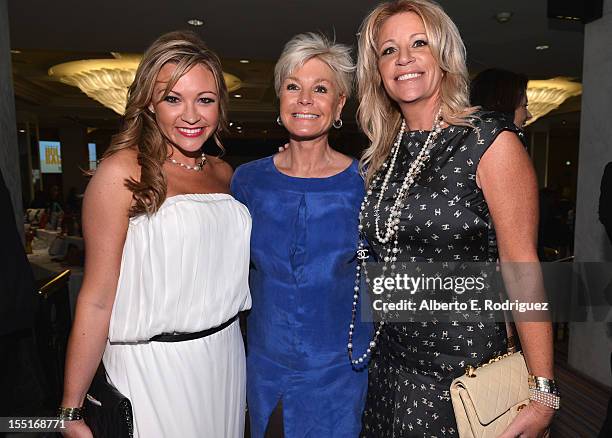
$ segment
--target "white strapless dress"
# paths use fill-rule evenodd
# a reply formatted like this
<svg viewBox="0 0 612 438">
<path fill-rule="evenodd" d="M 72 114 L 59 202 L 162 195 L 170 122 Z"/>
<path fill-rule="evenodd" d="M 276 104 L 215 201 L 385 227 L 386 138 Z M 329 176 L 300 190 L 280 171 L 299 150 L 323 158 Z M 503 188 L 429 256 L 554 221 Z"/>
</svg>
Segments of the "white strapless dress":
<svg viewBox="0 0 612 438">
<path fill-rule="evenodd" d="M 109 381 L 122 393 L 130 399 L 133 407 L 135 437 L 200 438 L 242 438 L 244 434 L 245 396 L 245 353 L 238 321 L 208 337 L 182 342 L 148 342 L 150 338 L 161 333 L 196 332 L 218 326 L 238 313 L 252 307 L 248 285 L 249 249 L 251 219 L 246 207 L 227 194 L 188 194 L 169 197 L 152 217 L 140 216 L 130 220 L 123 252 L 119 281 L 110 323 L 108 340 L 103 359 Z"/>
</svg>

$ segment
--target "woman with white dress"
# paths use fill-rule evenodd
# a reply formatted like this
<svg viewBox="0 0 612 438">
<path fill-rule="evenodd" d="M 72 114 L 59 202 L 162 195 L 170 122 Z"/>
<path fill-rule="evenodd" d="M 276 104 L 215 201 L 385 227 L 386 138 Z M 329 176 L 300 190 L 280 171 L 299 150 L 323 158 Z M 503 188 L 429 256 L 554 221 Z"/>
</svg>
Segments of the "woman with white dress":
<svg viewBox="0 0 612 438">
<path fill-rule="evenodd" d="M 122 126 L 87 188 L 83 210 L 83 226 L 86 248 L 85 278 L 77 302 L 76 315 L 68 346 L 64 392 L 60 416 L 68 420 L 65 437 L 91 437 L 91 431 L 80 418 L 85 395 L 102 357 L 108 381 L 132 402 L 135 437 L 242 437 L 244 432 L 245 390 L 245 362 L 243 342 L 236 314 L 252 306 L 248 286 L 249 245 L 251 222 L 247 209 L 228 194 L 232 169 L 226 162 L 202 153 L 203 143 L 212 136 L 221 148 L 219 133 L 226 122 L 228 97 L 219 60 L 193 32 L 172 32 L 161 37 L 145 52 L 130 90 Z M 179 341 L 186 332 L 196 339 Z M 163 334 L 164 343 L 150 339 Z"/>
</svg>

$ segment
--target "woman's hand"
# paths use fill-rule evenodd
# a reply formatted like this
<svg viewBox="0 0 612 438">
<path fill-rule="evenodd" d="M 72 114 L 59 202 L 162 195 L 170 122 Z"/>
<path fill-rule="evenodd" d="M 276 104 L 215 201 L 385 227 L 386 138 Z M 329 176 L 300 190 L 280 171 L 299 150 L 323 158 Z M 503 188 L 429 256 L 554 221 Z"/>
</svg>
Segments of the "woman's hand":
<svg viewBox="0 0 612 438">
<path fill-rule="evenodd" d="M 538 402 L 532 401 L 525 407 L 521 410 L 517 416 L 499 438 L 545 438 L 549 436 L 548 429 L 554 416 L 555 410 Z"/>
<path fill-rule="evenodd" d="M 80 420 L 76 421 L 65 421 L 64 424 L 66 428 L 62 430 L 62 436 L 66 438 L 93 438 L 92 432 L 89 427 L 85 424 L 84 420 Z"/>
</svg>

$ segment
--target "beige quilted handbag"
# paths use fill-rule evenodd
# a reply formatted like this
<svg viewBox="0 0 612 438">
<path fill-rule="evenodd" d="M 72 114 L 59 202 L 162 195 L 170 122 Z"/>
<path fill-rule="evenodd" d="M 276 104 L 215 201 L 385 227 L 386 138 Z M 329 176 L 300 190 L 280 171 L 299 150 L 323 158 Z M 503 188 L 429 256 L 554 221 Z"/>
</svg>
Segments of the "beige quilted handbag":
<svg viewBox="0 0 612 438">
<path fill-rule="evenodd" d="M 503 432 L 516 416 L 520 410 L 529 403 L 528 372 L 524 358 L 521 352 L 515 352 L 502 355 L 477 368 L 469 366 L 466 370 L 465 374 L 453 380 L 450 390 L 458 431 L 460 438 L 496 438 Z"/>
</svg>

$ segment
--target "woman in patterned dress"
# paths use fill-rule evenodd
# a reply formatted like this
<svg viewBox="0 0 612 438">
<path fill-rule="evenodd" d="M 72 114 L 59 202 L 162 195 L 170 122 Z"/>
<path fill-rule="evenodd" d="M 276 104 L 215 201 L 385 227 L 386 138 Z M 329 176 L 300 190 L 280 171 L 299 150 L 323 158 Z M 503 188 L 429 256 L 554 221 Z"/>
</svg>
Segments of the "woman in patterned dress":
<svg viewBox="0 0 612 438">
<path fill-rule="evenodd" d="M 399 265 L 407 266 L 409 262 L 482 261 L 509 261 L 536 262 L 537 186 L 533 168 L 511 120 L 498 113 L 478 111 L 469 105 L 465 49 L 456 26 L 437 4 L 424 0 L 400 0 L 379 5 L 365 19 L 360 33 L 357 75 L 360 104 L 358 114 L 359 122 L 371 142 L 360 163 L 365 170 L 368 187 L 360 218 L 362 232 L 376 254 L 383 260 L 387 255 Z M 379 333 L 369 366 L 369 384 L 362 431 L 362 437 L 438 437 L 459 436 L 448 389 L 452 380 L 462 374 L 467 365 L 479 365 L 506 350 L 506 334 L 503 326 L 491 319 L 477 323 L 432 321 L 378 324 Z M 530 374 L 553 380 L 552 332 L 550 323 L 517 322 L 516 326 Z M 543 436 L 552 419 L 554 409 L 532 400 L 503 434 L 502 438 Z M 409 169 L 426 149 L 429 155 L 419 173 Z"/>
</svg>

